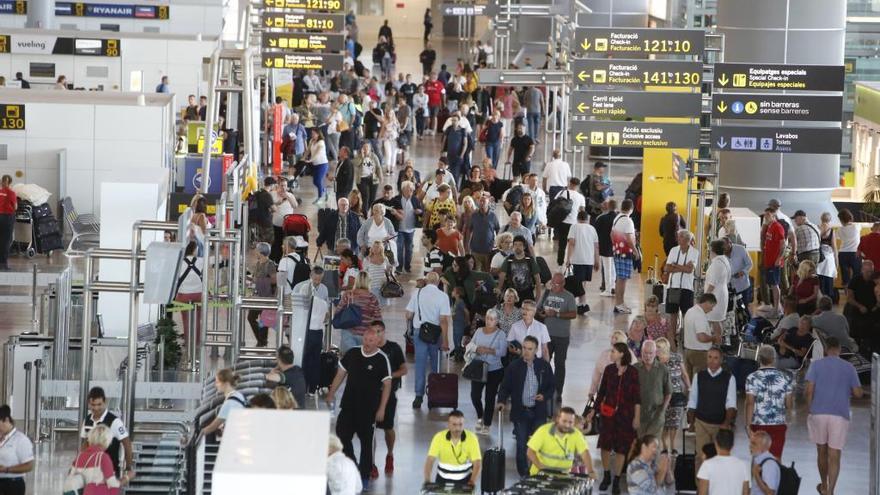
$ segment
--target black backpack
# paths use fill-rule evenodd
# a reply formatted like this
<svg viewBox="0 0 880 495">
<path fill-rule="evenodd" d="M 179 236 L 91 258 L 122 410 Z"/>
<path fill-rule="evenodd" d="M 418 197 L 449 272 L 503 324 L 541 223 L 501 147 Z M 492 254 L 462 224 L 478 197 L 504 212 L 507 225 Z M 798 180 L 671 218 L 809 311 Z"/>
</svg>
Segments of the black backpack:
<svg viewBox="0 0 880 495">
<path fill-rule="evenodd" d="M 789 468 L 784 465 L 775 458 L 767 458 L 759 464 L 763 469 L 763 464 L 771 460 L 779 466 L 780 470 L 780 482 L 775 495 L 796 495 L 799 493 L 799 489 L 801 482 L 801 478 L 796 471 L 794 461 Z"/>
<path fill-rule="evenodd" d="M 570 198 L 570 194 L 567 190 L 565 195 L 561 195 L 551 200 L 547 208 L 547 224 L 553 228 L 559 228 L 571 212 L 573 207 L 573 202 Z"/>
<path fill-rule="evenodd" d="M 507 194 L 504 206 L 509 216 L 521 202 L 524 192 L 522 185 L 516 185 L 509 190 Z"/>
<path fill-rule="evenodd" d="M 292 289 L 299 283 L 309 279 L 311 272 L 311 267 L 310 269 L 308 258 L 298 253 L 291 253 L 290 255 L 284 256 L 294 262 L 294 268 L 292 276 L 292 279 L 287 279 L 290 288 Z"/>
</svg>

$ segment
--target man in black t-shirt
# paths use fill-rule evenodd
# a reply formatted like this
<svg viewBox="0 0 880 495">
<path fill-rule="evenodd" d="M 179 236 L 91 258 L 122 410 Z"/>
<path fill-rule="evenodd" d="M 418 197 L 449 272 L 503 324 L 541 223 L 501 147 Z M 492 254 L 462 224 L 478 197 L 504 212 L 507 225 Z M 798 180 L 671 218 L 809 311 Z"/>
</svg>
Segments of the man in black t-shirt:
<svg viewBox="0 0 880 495">
<path fill-rule="evenodd" d="M 418 86 L 412 82 L 412 78 L 411 74 L 407 74 L 405 80 L 406 82 L 401 86 L 399 91 L 404 96 L 406 100 L 406 104 L 411 108 L 413 107 L 413 95 L 417 92 Z"/>
<path fill-rule="evenodd" d="M 379 347 L 379 337 L 373 325 L 363 334 L 363 345 L 349 350 L 343 357 L 339 364 L 339 368 L 325 399 L 329 406 L 332 402 L 335 393 L 348 376 L 348 381 L 342 396 L 336 427 L 336 434 L 343 443 L 343 451 L 349 457 L 354 459 L 352 439 L 357 434 L 361 446 L 358 465 L 364 488 L 364 492 L 368 490 L 373 459 L 372 447 L 375 424 L 384 422 L 386 410 L 392 387 L 391 365 L 387 356 Z"/>
<path fill-rule="evenodd" d="M 390 365 L 392 381 L 391 392 L 385 410 L 384 421 L 377 422 L 376 427 L 384 430 L 385 441 L 387 449 L 386 461 L 384 470 L 386 475 L 392 475 L 394 468 L 394 462 L 393 453 L 396 437 L 394 425 L 397 403 L 396 391 L 401 387 L 401 379 L 408 371 L 403 351 L 398 343 L 386 340 L 385 326 L 383 322 L 378 320 L 371 323 L 371 329 L 375 330 L 379 339 L 379 347 L 386 355 Z M 375 463 L 372 467 L 371 477 L 374 479 L 378 477 L 378 469 Z M 374 443 L 374 456 L 375 460 L 375 441 Z"/>
<path fill-rule="evenodd" d="M 535 144 L 531 137 L 528 136 L 525 131 L 525 124 L 521 122 L 516 125 L 515 131 L 515 135 L 511 140 L 507 160 L 508 164 L 512 164 L 512 176 L 519 177 L 522 181 L 522 176 L 526 175 L 530 172 L 531 162 L 531 158 L 535 150 Z"/>
<path fill-rule="evenodd" d="M 296 401 L 299 408 L 305 407 L 307 388 L 304 372 L 301 367 L 294 365 L 294 354 L 291 348 L 287 346 L 280 346 L 276 353 L 276 367 L 266 375 L 267 382 L 287 387 L 290 391 Z"/>
<path fill-rule="evenodd" d="M 618 216 L 616 200 L 612 199 L 608 199 L 603 204 L 603 209 L 604 213 L 595 218 L 594 226 L 597 232 L 599 245 L 599 249 L 602 271 L 602 282 L 600 288 L 603 296 L 612 296 L 616 279 L 613 258 L 613 245 L 611 239 L 611 232 L 614 219 Z"/>
<path fill-rule="evenodd" d="M 847 301 L 844 312 L 849 324 L 851 335 L 858 343 L 865 353 L 868 338 L 873 332 L 874 320 L 877 316 L 875 309 L 877 305 L 877 300 L 874 290 L 877 278 L 874 265 L 871 260 L 863 259 L 861 268 L 861 272 L 852 278 L 846 289 Z"/>
</svg>

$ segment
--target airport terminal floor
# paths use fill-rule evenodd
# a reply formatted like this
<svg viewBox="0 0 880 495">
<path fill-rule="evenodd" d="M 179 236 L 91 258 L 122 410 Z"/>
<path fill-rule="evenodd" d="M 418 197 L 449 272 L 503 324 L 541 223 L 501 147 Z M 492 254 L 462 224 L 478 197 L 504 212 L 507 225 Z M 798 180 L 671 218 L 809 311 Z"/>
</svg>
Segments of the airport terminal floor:
<svg viewBox="0 0 880 495">
<path fill-rule="evenodd" d="M 373 494 L 416 495 L 422 482 L 422 467 L 432 435 L 445 427 L 447 410 L 412 409 L 413 380 L 406 376 L 398 395 L 394 474 L 389 476 L 383 473 L 386 450 L 381 436 L 377 435 L 376 458 L 380 473 L 372 488 Z M 603 350 L 609 348 L 609 338 L 613 330 L 628 328 L 631 320 L 640 312 L 636 309 L 632 315 L 616 315 L 613 311 L 613 299 L 599 296 L 599 282 L 595 280 L 589 286 L 588 301 L 592 311 L 577 318 L 572 327 L 571 346 L 568 353 L 568 373 L 562 403 L 579 411 L 583 410 L 596 359 Z M 837 494 L 867 494 L 869 474 L 869 399 L 853 400 L 852 428 L 842 455 L 841 471 Z M 27 476 L 28 493 L 41 494 L 60 493 L 62 480 L 76 451 L 77 443 L 71 434 L 63 434 L 56 443 L 45 441 L 37 445 L 37 462 L 34 471 Z M 800 493 L 813 494 L 818 481 L 815 446 L 808 439 L 804 396 L 800 392 L 796 398 L 796 408 L 791 413 L 784 460 L 787 465 L 794 461 L 803 480 Z M 401 278 L 407 290 L 407 297 L 392 300 L 383 310 L 383 318 L 388 329 L 389 338 L 403 345 L 404 308 L 414 285 L 414 275 L 403 274 Z M 3 304 L 0 322 L 0 341 L 30 327 L 31 310 L 28 304 Z M 478 438 L 482 449 L 501 443 L 507 450 L 507 481 L 516 480 L 514 457 L 515 444 L 510 424 L 505 417 L 502 437 L 494 426 L 490 435 Z M 440 151 L 440 137 L 427 137 L 414 144 L 412 151 L 416 166 L 423 176 L 433 170 Z M 61 270 L 64 259 L 56 254 L 50 261 L 39 256 L 32 261 L 18 256 L 10 260 L 12 272 L 0 273 L 0 287 L 4 286 L 3 280 L 19 272 L 30 273 L 32 263 L 38 263 L 43 271 Z M 622 192 L 640 167 L 639 163 L 613 163 L 611 173 L 615 189 Z M 476 418 L 469 400 L 469 382 L 462 379 L 459 383 L 459 407 L 464 412 L 466 429 L 474 429 Z M 317 208 L 323 205 L 314 206 L 315 190 L 308 180 L 304 182 L 297 194 L 305 211 L 314 221 Z M 632 308 L 642 308 L 644 280 L 637 275 L 629 283 L 626 304 Z M 732 453 L 743 460 L 748 458 L 748 441 L 740 413 L 736 428 L 736 442 Z M 415 62 L 420 45 L 419 40 L 402 40 L 399 60 Z M 553 269 L 555 245 L 543 234 L 536 243 L 537 254 L 545 255 Z M 595 437 L 588 437 L 593 463 L 601 476 L 602 471 Z M 413 273 L 421 273 L 423 252 L 417 239 Z M 399 68 L 405 72 L 418 72 L 418 67 L 412 63 Z M 451 53 L 455 46 L 447 43 L 443 52 Z M 536 172 L 544 166 L 536 160 Z M 744 401 L 741 395 L 738 400 L 741 409 Z M 210 364 L 223 367 L 220 360 Z M 543 156 L 540 146 L 536 156 Z M 247 338 L 254 339 L 248 330 Z M 453 364 L 453 370 L 461 365 Z"/>
</svg>

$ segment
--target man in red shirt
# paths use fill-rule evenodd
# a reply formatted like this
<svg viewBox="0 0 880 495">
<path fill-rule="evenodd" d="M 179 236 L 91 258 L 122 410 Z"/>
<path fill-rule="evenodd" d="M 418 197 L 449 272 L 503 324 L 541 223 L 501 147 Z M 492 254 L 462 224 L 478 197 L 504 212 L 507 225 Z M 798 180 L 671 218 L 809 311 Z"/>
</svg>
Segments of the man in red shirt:
<svg viewBox="0 0 880 495">
<path fill-rule="evenodd" d="M 436 133 L 437 116 L 442 105 L 446 91 L 443 83 L 437 80 L 436 73 L 431 72 L 429 76 L 429 80 L 424 84 L 426 93 L 428 96 L 429 121 L 428 132 L 432 135 Z"/>
<path fill-rule="evenodd" d="M 12 177 L 8 175 L 4 175 L 0 181 L 0 271 L 5 271 L 9 270 L 8 261 L 9 252 L 13 238 L 13 232 L 15 221 L 15 214 L 17 207 L 17 197 L 14 191 L 10 188 L 12 181 Z"/>
<path fill-rule="evenodd" d="M 764 282 L 770 287 L 772 308 L 778 311 L 780 306 L 780 291 L 779 287 L 784 255 L 786 236 L 784 226 L 777 220 L 775 212 L 770 208 L 766 208 L 764 215 L 764 224 L 762 230 L 762 262 Z"/>
<path fill-rule="evenodd" d="M 880 222 L 875 222 L 872 226 L 870 233 L 861 237 L 858 249 L 859 256 L 863 259 L 871 260 L 874 264 L 875 267 L 880 266 Z"/>
</svg>

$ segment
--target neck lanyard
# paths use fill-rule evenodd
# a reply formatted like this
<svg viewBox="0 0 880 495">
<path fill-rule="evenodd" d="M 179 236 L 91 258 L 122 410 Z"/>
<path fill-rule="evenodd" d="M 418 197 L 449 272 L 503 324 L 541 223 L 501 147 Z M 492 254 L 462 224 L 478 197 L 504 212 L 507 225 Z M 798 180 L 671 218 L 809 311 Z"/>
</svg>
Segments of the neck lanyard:
<svg viewBox="0 0 880 495">
<path fill-rule="evenodd" d="M 562 450 L 563 454 L 563 456 L 567 458 L 568 457 L 567 444 L 567 437 L 566 437 L 564 442 L 561 442 L 556 434 L 553 434 L 553 437 L 557 444 Z"/>
<path fill-rule="evenodd" d="M 455 444 L 454 444 L 452 436 L 450 434 L 450 448 L 456 461 L 460 465 L 464 463 L 460 460 L 460 456 L 463 452 L 463 443 L 462 439 L 459 439 L 459 450 L 456 454 L 455 448 Z"/>
</svg>

